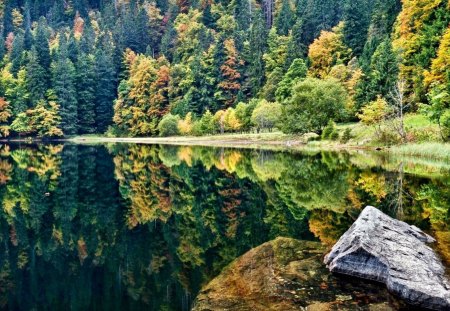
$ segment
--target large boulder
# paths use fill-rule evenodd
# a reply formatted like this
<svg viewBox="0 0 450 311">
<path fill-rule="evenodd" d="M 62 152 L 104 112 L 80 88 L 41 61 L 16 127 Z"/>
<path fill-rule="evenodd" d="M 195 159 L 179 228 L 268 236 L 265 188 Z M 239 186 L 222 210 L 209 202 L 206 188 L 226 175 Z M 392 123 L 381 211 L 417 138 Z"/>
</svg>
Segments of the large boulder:
<svg viewBox="0 0 450 311">
<path fill-rule="evenodd" d="M 450 284 L 445 275 L 445 269 L 435 252 L 426 243 L 434 242 L 434 239 L 416 227 L 390 217 L 374 207 L 368 206 L 363 211 L 351 227 L 340 239 L 325 258 L 325 263 L 331 272 L 334 272 L 385 283 L 390 291 L 404 299 L 409 303 L 416 306 L 435 310 L 450 310 Z"/>
<path fill-rule="evenodd" d="M 381 310 L 386 311 L 398 309 L 405 306 L 401 302 L 390 297 L 386 289 L 381 286 L 360 280 L 346 280 L 331 274 L 322 263 L 323 255 L 327 249 L 318 242 L 306 241 L 280 237 L 252 249 L 234 261 L 217 276 L 202 288 L 195 301 L 192 311 L 209 311 L 213 310 L 230 311 L 264 311 L 268 310 L 277 311 L 285 311 L 318 310 L 322 311 L 335 310 L 343 311 L 352 310 Z"/>
</svg>

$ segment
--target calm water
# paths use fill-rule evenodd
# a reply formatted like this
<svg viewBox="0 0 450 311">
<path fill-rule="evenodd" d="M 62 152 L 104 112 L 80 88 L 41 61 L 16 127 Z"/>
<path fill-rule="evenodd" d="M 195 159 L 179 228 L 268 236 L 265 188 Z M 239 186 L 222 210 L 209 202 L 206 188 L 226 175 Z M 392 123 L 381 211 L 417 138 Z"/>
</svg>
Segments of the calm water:
<svg viewBox="0 0 450 311">
<path fill-rule="evenodd" d="M 318 241 L 330 247 L 356 218 L 363 207 L 371 203 L 390 215 L 426 230 L 438 239 L 436 247 L 448 267 L 450 262 L 450 164 L 406 159 L 386 158 L 380 155 L 316 153 L 307 154 L 213 148 L 134 145 L 83 146 L 69 145 L 2 145 L 0 151 L 0 308 L 14 310 L 88 310 L 189 310 L 201 288 L 220 273 L 225 266 L 250 249 L 279 236 Z"/>
</svg>

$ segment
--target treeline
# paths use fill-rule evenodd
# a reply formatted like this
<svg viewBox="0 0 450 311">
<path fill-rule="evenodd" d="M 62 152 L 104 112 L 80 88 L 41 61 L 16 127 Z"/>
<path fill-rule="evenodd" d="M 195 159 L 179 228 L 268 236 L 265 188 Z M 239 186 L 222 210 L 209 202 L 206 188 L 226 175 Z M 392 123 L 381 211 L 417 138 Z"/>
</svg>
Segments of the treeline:
<svg viewBox="0 0 450 311">
<path fill-rule="evenodd" d="M 399 111 L 423 111 L 442 127 L 444 139 L 450 134 L 450 59 L 448 51 L 450 43 L 450 11 L 448 1 L 378 0 L 332 0 L 194 1 L 83 0 L 63 1 L 1 0 L 1 29 L 4 40 L 0 40 L 1 75 L 0 80 L 0 118 L 2 135 L 37 135 L 41 137 L 109 132 L 115 135 L 143 136 L 172 134 L 176 132 L 197 134 L 279 127 L 289 133 L 321 132 L 330 121 L 355 120 L 364 113 L 364 108 L 382 98 L 390 109 L 377 113 L 398 119 Z M 265 104 L 259 116 L 253 110 Z"/>
</svg>

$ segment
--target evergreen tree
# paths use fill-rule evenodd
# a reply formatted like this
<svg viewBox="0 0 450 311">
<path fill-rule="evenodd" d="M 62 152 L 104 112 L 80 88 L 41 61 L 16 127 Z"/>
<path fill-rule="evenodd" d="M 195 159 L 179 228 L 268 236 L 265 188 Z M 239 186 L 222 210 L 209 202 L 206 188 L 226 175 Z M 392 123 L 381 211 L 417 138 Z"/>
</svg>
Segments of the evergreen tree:
<svg viewBox="0 0 450 311">
<path fill-rule="evenodd" d="M 116 97 L 116 74 L 113 59 L 108 50 L 107 45 L 104 45 L 104 47 L 97 50 L 95 57 L 96 83 L 95 89 L 96 89 L 95 109 L 96 117 L 96 124 L 97 130 L 101 133 L 105 132 L 110 124 L 112 123 L 113 111 L 113 102 Z"/>
<path fill-rule="evenodd" d="M 238 30 L 244 31 L 248 31 L 251 25 L 252 13 L 251 2 L 248 0 L 236 0 L 235 8 L 234 11 L 234 15 L 238 28 Z"/>
<path fill-rule="evenodd" d="M 362 53 L 367 37 L 371 14 L 373 1 L 367 0 L 347 0 L 344 4 L 344 9 L 343 16 L 344 26 L 343 31 L 344 39 L 344 43 L 351 48 L 354 54 L 358 56 Z"/>
<path fill-rule="evenodd" d="M 250 29 L 250 36 L 248 46 L 248 50 L 246 58 L 246 62 L 248 63 L 247 69 L 248 71 L 247 75 L 249 80 L 249 85 L 250 93 L 254 96 L 258 94 L 264 82 L 264 65 L 263 56 L 266 50 L 266 42 L 267 34 L 263 17 L 261 10 L 255 10 L 253 17 L 253 23 Z"/>
<path fill-rule="evenodd" d="M 286 36 L 289 32 L 293 25 L 294 19 L 294 14 L 291 7 L 290 0 L 282 0 L 281 8 L 275 20 L 275 26 L 278 32 L 278 34 Z"/>
<path fill-rule="evenodd" d="M 78 104 L 78 116 L 79 134 L 90 134 L 94 133 L 96 129 L 95 126 L 96 119 L 95 110 L 95 103 L 96 91 L 95 86 L 96 78 L 94 58 L 90 55 L 85 54 L 81 54 L 76 64 L 76 84 Z"/>
<path fill-rule="evenodd" d="M 10 55 L 11 63 L 12 64 L 11 68 L 11 72 L 15 75 L 17 75 L 17 74 L 20 69 L 24 64 L 25 57 L 24 56 L 24 37 L 22 33 L 17 33 L 14 38 Z"/>
<path fill-rule="evenodd" d="M 48 87 L 47 82 L 47 73 L 44 69 L 39 63 L 38 54 L 34 46 L 28 54 L 28 62 L 26 68 L 26 84 L 28 92 L 30 96 L 30 100 L 33 104 L 38 101 L 45 98 L 45 96 Z"/>
<path fill-rule="evenodd" d="M 41 17 L 39 20 L 36 31 L 35 39 L 34 40 L 38 58 L 40 64 L 47 72 L 50 68 L 51 60 L 49 44 L 48 40 L 47 27 L 47 23 L 45 18 Z"/>
<path fill-rule="evenodd" d="M 379 96 L 383 96 L 385 97 L 392 92 L 397 80 L 399 72 L 398 62 L 396 53 L 394 53 L 390 39 L 386 38 L 377 48 L 371 59 L 369 70 L 358 85 L 356 98 L 358 107 L 375 100 Z"/>
<path fill-rule="evenodd" d="M 68 56 L 67 43 L 64 38 L 64 35 L 60 34 L 59 38 L 60 38 L 59 50 L 57 52 L 56 58 L 51 67 L 52 77 L 52 87 L 58 103 L 60 104 L 61 127 L 65 135 L 73 135 L 77 134 L 78 126 L 77 96 L 75 82 L 76 75 L 75 68 Z"/>
</svg>

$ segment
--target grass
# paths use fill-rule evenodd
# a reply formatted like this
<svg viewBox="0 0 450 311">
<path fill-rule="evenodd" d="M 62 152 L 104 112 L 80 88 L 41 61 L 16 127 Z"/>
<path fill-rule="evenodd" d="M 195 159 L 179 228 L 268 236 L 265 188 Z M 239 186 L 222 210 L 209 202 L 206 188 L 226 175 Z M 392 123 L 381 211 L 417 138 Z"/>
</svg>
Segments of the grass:
<svg viewBox="0 0 450 311">
<path fill-rule="evenodd" d="M 401 155 L 428 158 L 437 158 L 446 161 L 450 161 L 450 143 L 446 143 L 428 142 L 429 143 L 413 144 L 407 144 L 395 146 L 391 148 L 391 152 Z"/>
</svg>

